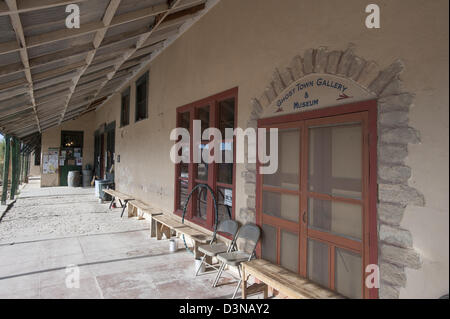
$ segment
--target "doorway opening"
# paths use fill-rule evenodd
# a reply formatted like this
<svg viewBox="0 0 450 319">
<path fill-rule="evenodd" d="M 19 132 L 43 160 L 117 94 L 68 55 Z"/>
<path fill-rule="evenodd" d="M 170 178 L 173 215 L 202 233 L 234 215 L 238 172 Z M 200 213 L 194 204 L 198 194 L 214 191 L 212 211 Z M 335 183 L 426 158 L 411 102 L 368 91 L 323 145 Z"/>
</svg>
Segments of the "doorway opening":
<svg viewBox="0 0 450 319">
<path fill-rule="evenodd" d="M 101 129 L 96 130 L 94 134 L 94 156 L 95 160 L 94 169 L 96 178 L 101 179 L 106 179 L 114 181 L 114 169 L 115 147 L 115 128 L 116 122 L 114 121 L 110 123 L 103 125 Z"/>
<path fill-rule="evenodd" d="M 60 181 L 60 186 L 68 186 L 68 182 L 67 177 L 69 171 L 80 171 L 80 173 L 82 169 L 83 147 L 83 138 L 84 136 L 83 131 L 61 131 L 60 163 L 60 174 L 59 173 Z M 61 165 L 62 163 L 65 165 Z"/>
</svg>

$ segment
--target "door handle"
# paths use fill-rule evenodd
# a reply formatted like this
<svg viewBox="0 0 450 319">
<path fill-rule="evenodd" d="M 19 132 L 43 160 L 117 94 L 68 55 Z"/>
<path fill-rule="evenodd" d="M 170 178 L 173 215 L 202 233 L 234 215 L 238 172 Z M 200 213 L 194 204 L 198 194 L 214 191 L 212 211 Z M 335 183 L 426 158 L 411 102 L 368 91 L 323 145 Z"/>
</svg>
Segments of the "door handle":
<svg viewBox="0 0 450 319">
<path fill-rule="evenodd" d="M 306 211 L 304 211 L 302 215 L 302 219 L 303 223 L 307 224 L 306 223 Z"/>
</svg>

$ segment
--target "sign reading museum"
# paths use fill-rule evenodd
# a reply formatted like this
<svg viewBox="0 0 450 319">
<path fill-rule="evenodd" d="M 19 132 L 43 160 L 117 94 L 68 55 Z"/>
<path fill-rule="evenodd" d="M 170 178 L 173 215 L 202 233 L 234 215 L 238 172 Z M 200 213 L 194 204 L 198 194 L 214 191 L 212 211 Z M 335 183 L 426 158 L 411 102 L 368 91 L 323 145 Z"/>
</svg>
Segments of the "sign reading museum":
<svg viewBox="0 0 450 319">
<path fill-rule="evenodd" d="M 353 81 L 348 79 L 326 74 L 310 74 L 294 82 L 287 88 L 274 100 L 269 108 L 264 112 L 263 117 L 285 114 L 319 108 L 351 103 L 375 97 Z"/>
</svg>

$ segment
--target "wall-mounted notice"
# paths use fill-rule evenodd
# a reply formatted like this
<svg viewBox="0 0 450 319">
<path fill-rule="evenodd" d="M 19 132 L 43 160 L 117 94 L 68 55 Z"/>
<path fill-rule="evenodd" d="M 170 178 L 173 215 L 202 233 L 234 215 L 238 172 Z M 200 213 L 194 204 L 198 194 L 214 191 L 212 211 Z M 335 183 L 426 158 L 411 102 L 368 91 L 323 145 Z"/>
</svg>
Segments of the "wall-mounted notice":
<svg viewBox="0 0 450 319">
<path fill-rule="evenodd" d="M 58 155 L 59 151 L 57 148 L 49 148 L 48 152 L 43 154 L 43 174 L 53 174 L 57 172 L 59 161 L 58 163 L 59 157 Z"/>
<path fill-rule="evenodd" d="M 232 206 L 232 189 L 225 189 L 224 192 L 224 205 L 228 206 Z"/>
</svg>

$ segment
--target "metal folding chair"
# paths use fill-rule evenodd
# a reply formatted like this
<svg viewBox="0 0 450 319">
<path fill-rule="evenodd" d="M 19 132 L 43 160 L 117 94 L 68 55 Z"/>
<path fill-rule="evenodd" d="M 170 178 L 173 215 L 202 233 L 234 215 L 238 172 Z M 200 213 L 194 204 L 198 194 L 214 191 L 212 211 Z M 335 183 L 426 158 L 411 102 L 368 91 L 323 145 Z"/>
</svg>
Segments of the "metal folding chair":
<svg viewBox="0 0 450 319">
<path fill-rule="evenodd" d="M 198 251 L 204 254 L 198 267 L 195 276 L 198 276 L 203 264 L 207 265 L 219 271 L 219 268 L 212 264 L 206 262 L 206 257 L 216 257 L 220 253 L 230 252 L 234 246 L 236 236 L 239 226 L 237 222 L 233 220 L 225 220 L 220 222 L 214 235 L 211 241 L 208 245 L 203 245 L 198 247 Z M 228 245 L 225 243 L 217 243 L 217 232 L 225 233 L 230 235 L 232 239 L 231 243 Z"/>
<path fill-rule="evenodd" d="M 260 236 L 260 229 L 257 225 L 252 223 L 248 223 L 241 227 L 236 237 L 235 243 L 238 250 L 218 254 L 217 258 L 221 264 L 219 268 L 219 271 L 213 284 L 213 288 L 216 286 L 224 269 L 226 265 L 237 267 L 239 275 L 239 278 L 236 278 L 233 274 L 229 273 L 230 275 L 239 280 L 235 290 L 233 294 L 232 299 L 234 299 L 242 281 L 241 267 L 241 263 L 246 261 L 250 261 L 254 257 L 257 244 L 259 240 Z"/>
</svg>

